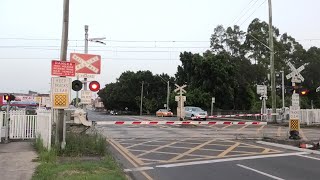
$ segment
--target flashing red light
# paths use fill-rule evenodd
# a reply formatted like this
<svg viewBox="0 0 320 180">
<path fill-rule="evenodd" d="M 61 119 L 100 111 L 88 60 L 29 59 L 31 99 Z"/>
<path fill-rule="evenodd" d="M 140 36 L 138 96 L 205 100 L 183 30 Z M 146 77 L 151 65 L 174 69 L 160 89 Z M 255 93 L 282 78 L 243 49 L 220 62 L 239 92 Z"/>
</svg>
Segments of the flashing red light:
<svg viewBox="0 0 320 180">
<path fill-rule="evenodd" d="M 91 83 L 90 81 L 89 88 L 90 90 L 94 92 L 98 91 L 99 89 L 100 91 L 100 83 L 96 81 L 92 81 Z"/>
</svg>

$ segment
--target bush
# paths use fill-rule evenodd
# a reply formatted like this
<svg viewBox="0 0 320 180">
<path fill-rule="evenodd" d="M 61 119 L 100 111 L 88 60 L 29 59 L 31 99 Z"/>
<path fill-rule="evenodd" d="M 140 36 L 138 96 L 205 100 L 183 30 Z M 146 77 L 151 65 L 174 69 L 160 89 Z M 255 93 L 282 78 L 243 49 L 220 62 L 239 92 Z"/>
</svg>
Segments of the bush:
<svg viewBox="0 0 320 180">
<path fill-rule="evenodd" d="M 36 143 L 35 141 L 34 146 L 37 151 L 39 155 L 39 160 L 43 162 L 49 163 L 51 162 L 55 162 L 57 158 L 57 152 L 53 147 L 51 150 L 47 150 L 43 145 L 43 142 L 40 136 L 36 139 Z"/>
<path fill-rule="evenodd" d="M 59 152 L 59 155 L 64 156 L 84 156 L 88 155 L 93 156 L 91 155 L 98 156 L 104 156 L 106 153 L 106 145 L 107 147 L 106 139 L 102 136 L 98 134 L 85 134 L 67 133 L 66 138 L 66 146 L 64 150 L 61 149 Z"/>
</svg>

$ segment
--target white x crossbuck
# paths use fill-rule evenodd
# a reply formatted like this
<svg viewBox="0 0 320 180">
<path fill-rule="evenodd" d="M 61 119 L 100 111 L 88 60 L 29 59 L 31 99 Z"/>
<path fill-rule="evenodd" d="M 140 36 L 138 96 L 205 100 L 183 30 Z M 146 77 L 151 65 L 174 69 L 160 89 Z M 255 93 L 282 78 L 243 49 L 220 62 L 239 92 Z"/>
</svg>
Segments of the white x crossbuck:
<svg viewBox="0 0 320 180">
<path fill-rule="evenodd" d="M 307 65 L 307 64 L 300 66 L 297 70 L 293 65 L 293 64 L 288 61 L 287 60 L 287 64 L 290 68 L 292 72 L 290 74 L 286 75 L 287 80 L 288 79 L 292 78 L 292 82 L 300 83 L 302 81 L 303 83 L 304 79 L 303 77 L 300 73 L 301 71 L 305 69 L 305 65 Z"/>
<path fill-rule="evenodd" d="M 100 60 L 98 56 L 95 56 L 91 58 L 86 61 L 80 57 L 75 54 L 73 54 L 72 58 L 79 63 L 75 68 L 76 70 L 77 71 L 86 67 L 87 68 L 94 72 L 94 73 L 98 73 L 99 71 L 99 69 L 92 65 L 94 63 Z"/>
</svg>

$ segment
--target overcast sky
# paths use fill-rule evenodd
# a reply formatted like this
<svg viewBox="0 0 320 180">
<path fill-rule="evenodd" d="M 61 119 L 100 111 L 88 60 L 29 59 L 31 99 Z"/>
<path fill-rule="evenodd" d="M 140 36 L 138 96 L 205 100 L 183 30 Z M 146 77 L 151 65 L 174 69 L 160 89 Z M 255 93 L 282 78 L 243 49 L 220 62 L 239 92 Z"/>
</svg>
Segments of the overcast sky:
<svg viewBox="0 0 320 180">
<path fill-rule="evenodd" d="M 89 38 L 98 37 L 104 37 L 108 40 L 106 46 L 89 42 L 89 54 L 98 54 L 102 56 L 102 66 L 101 75 L 97 76 L 102 85 L 112 82 L 124 71 L 150 70 L 154 73 L 167 73 L 173 76 L 179 64 L 179 52 L 183 51 L 202 52 L 209 48 L 209 39 L 215 27 L 220 24 L 227 26 L 237 24 L 245 31 L 249 23 L 256 17 L 267 21 L 268 11 L 267 0 L 70 0 L 70 14 L 68 59 L 70 51 L 82 53 L 84 48 L 84 25 L 89 25 Z M 60 41 L 61 37 L 63 0 L 0 0 L 0 76 L 0 92 L 25 92 L 32 90 L 47 94 L 50 89 L 50 62 L 54 59 L 59 59 L 60 53 Z M 280 29 L 280 33 L 287 32 L 307 48 L 311 46 L 320 46 L 320 15 L 319 11 L 320 1 L 316 0 L 273 0 L 273 24 Z"/>
</svg>

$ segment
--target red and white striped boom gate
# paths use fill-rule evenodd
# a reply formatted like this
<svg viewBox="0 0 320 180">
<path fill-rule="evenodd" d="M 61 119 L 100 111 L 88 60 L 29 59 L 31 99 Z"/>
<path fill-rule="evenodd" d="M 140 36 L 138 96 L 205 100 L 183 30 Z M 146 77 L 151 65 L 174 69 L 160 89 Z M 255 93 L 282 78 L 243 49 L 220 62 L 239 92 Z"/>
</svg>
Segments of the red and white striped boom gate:
<svg viewBox="0 0 320 180">
<path fill-rule="evenodd" d="M 266 122 L 251 122 L 225 121 L 97 121 L 93 123 L 99 125 L 193 125 L 213 125 L 217 124 L 234 125 L 265 125 L 268 123 Z"/>
</svg>

